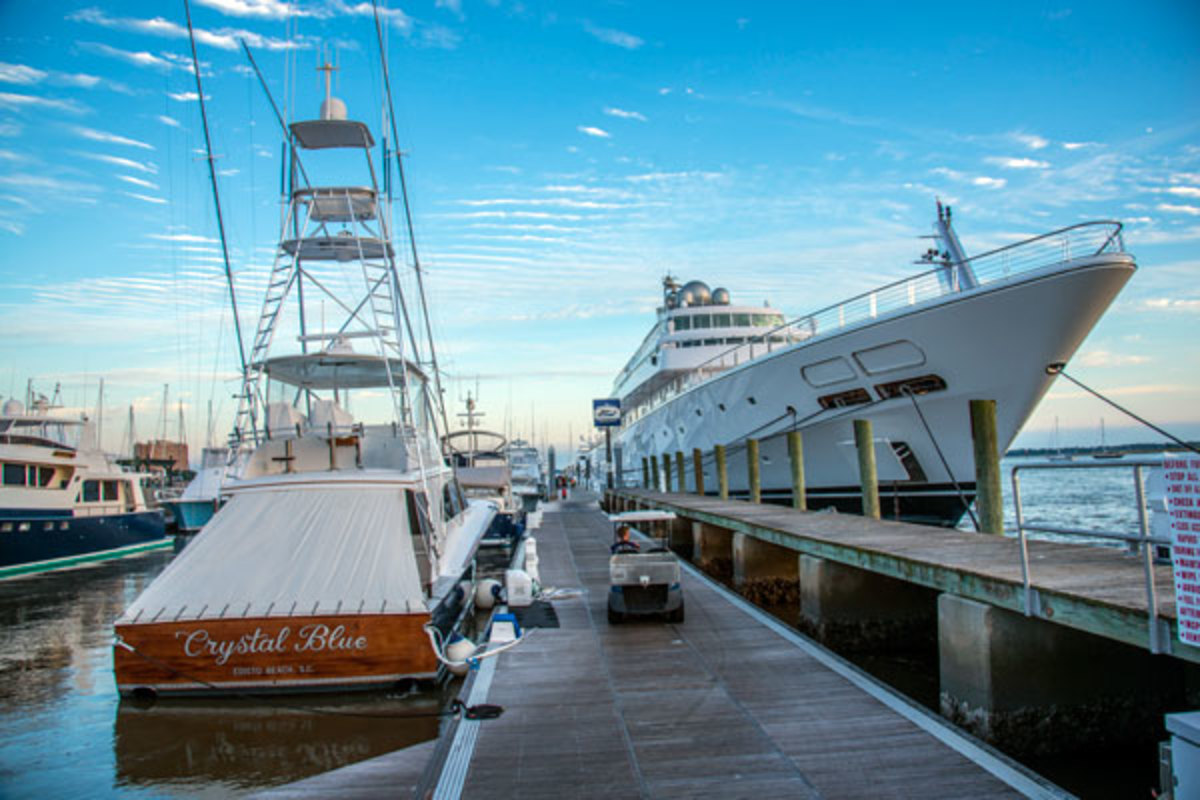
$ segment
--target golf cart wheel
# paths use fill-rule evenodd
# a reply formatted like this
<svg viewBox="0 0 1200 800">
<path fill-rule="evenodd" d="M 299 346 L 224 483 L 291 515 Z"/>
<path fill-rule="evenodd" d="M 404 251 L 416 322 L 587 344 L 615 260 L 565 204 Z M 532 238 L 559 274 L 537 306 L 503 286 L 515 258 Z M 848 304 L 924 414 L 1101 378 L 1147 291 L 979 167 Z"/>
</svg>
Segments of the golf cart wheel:
<svg viewBox="0 0 1200 800">
<path fill-rule="evenodd" d="M 668 622 L 673 623 L 683 623 L 685 619 L 685 609 L 683 603 L 681 602 L 680 606 L 675 610 L 668 612 L 667 617 Z"/>
<path fill-rule="evenodd" d="M 616 611 L 612 608 L 608 606 L 607 613 L 607 620 L 609 624 L 620 624 L 624 619 L 624 614 L 620 612 Z"/>
</svg>

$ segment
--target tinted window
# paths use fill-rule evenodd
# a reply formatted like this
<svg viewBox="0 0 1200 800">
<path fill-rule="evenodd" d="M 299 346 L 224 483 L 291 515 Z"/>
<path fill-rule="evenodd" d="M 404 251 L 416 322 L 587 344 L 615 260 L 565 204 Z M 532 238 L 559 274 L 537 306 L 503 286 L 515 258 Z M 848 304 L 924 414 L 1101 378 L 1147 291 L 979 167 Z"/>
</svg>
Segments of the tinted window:
<svg viewBox="0 0 1200 800">
<path fill-rule="evenodd" d="M 114 501 L 118 500 L 118 485 L 116 481 L 104 481 L 102 486 L 103 490 L 103 500 L 108 501 Z"/>
<path fill-rule="evenodd" d="M 54 475 L 54 469 L 50 467 L 41 467 L 39 470 L 39 476 L 38 485 L 44 487 L 50 485 Z"/>
<path fill-rule="evenodd" d="M 688 330 L 690 327 L 690 318 L 685 316 L 676 317 L 674 321 L 674 330 L 677 331 Z"/>
<path fill-rule="evenodd" d="M 84 482 L 82 493 L 83 502 L 98 502 L 100 499 L 100 485 L 99 481 L 90 480 Z"/>
<path fill-rule="evenodd" d="M 715 314 L 712 316 L 713 326 L 718 328 L 723 327 L 730 327 L 731 321 L 731 315 L 726 313 L 727 314 Z"/>
<path fill-rule="evenodd" d="M 705 328 L 710 327 L 710 316 L 707 314 L 697 314 L 692 317 L 692 325 L 694 329 Z"/>
<path fill-rule="evenodd" d="M 733 315 L 733 324 L 736 326 L 751 326 L 751 318 L 750 314 L 740 313 Z"/>
<path fill-rule="evenodd" d="M 6 485 L 14 485 L 23 486 L 26 482 L 26 468 L 24 464 L 4 464 L 3 469 L 3 483 Z"/>
</svg>

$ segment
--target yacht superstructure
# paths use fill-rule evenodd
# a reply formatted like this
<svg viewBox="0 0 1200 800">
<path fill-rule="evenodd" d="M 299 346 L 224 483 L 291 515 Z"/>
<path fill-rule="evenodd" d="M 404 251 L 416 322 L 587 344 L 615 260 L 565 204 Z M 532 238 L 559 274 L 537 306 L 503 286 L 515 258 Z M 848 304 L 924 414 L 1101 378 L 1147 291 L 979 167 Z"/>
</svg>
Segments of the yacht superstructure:
<svg viewBox="0 0 1200 800">
<path fill-rule="evenodd" d="M 974 471 L 967 400 L 981 398 L 997 401 L 999 444 L 1005 450 L 1054 380 L 1045 367 L 1069 359 L 1136 268 L 1134 258 L 1124 250 L 1119 222 L 1083 223 L 968 258 L 951 226 L 951 210 L 939 204 L 935 233 L 939 245 L 925 254 L 928 271 L 788 322 L 772 309 L 732 305 L 727 291 L 692 282 L 664 281 L 663 301 L 649 335 L 616 380 L 613 395 L 622 398 L 623 423 L 617 441 L 617 460 L 626 482 L 641 479 L 641 458 L 683 452 L 690 458 L 694 447 L 704 451 L 705 490 L 716 491 L 713 445 L 727 446 L 730 489 L 735 496 L 747 494 L 746 439 L 759 439 L 763 498 L 786 502 L 792 490 L 785 433 L 802 431 L 808 507 L 858 511 L 861 497 L 852 422 L 858 418 L 871 420 L 884 516 L 948 525 L 956 524 L 974 493 Z"/>
</svg>

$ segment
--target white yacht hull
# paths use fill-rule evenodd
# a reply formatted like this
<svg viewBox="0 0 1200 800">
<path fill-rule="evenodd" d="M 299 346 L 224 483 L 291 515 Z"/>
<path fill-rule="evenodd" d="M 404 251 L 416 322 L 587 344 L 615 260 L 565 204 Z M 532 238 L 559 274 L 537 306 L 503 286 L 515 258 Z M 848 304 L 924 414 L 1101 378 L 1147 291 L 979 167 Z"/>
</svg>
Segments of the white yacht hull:
<svg viewBox="0 0 1200 800">
<path fill-rule="evenodd" d="M 697 447 L 704 452 L 704 486 L 710 495 L 718 490 L 713 445 L 726 444 L 729 487 L 734 496 L 748 492 L 745 439 L 759 438 L 763 499 L 791 499 L 791 478 L 785 433 L 794 427 L 802 432 L 808 506 L 812 509 L 831 506 L 857 511 L 862 503 L 852 420 L 867 419 L 873 423 L 883 515 L 953 526 L 966 509 L 955 482 L 969 500 L 975 486 L 968 400 L 995 399 L 1000 450 L 1007 448 L 1052 382 L 1045 366 L 1068 361 L 1136 268 L 1128 255 L 1106 253 L 949 296 L 783 348 L 699 383 L 629 424 L 618 435 L 623 482 L 641 482 L 643 457 L 684 452 L 688 492 L 695 489 L 691 452 Z M 932 434 L 931 438 L 908 396 L 882 399 L 877 386 L 927 375 L 940 376 L 946 387 L 915 398 Z M 801 370 L 834 359 L 849 366 L 840 377 L 817 386 Z M 862 388 L 871 402 L 842 408 L 823 409 L 818 398 Z M 894 454 L 906 446 L 912 456 L 903 461 Z"/>
</svg>

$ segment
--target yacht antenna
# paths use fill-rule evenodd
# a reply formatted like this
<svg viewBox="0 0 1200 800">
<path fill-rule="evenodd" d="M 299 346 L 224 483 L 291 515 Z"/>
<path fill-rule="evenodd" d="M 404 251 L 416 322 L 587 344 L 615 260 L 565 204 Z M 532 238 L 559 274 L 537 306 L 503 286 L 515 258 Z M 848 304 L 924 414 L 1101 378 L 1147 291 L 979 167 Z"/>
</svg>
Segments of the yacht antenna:
<svg viewBox="0 0 1200 800">
<path fill-rule="evenodd" d="M 388 113 L 393 142 L 393 146 L 400 182 L 400 186 L 414 268 L 430 352 L 430 359 L 434 382 L 435 397 L 442 417 L 444 430 L 448 431 L 449 427 L 445 409 L 445 400 L 441 384 L 441 375 L 438 366 L 425 292 L 423 287 L 422 270 L 418 255 L 413 224 L 397 130 L 390 83 L 390 77 L 385 53 L 377 0 L 372 0 L 372 5 L 385 89 L 388 105 Z M 420 353 L 416 353 L 419 360 Z"/>
<path fill-rule="evenodd" d="M 189 0 L 184 0 L 184 5 L 199 105 L 206 148 L 206 159 L 208 164 L 226 277 L 228 286 L 239 356 L 243 375 L 247 372 L 248 366 L 244 347 L 236 298 L 234 279 L 230 262 L 222 214 L 216 173 L 199 66 L 191 17 Z M 256 440 L 257 435 L 255 418 L 251 414 L 251 424 Z"/>
</svg>

